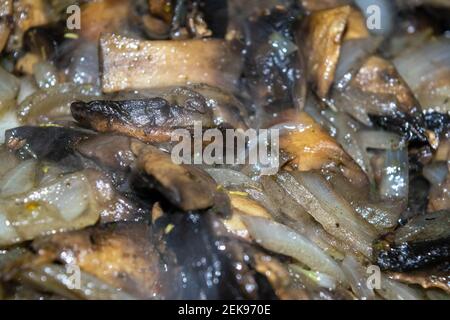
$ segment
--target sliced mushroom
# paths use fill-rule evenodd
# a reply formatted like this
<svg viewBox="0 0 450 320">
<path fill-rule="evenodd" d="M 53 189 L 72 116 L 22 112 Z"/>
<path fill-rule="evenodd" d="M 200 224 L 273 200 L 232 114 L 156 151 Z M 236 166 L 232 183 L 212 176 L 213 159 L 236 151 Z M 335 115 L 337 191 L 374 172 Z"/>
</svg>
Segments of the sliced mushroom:
<svg viewBox="0 0 450 320">
<path fill-rule="evenodd" d="M 299 49 L 302 44 L 303 40 L 295 34 L 295 24 L 298 11 L 294 9 L 290 10 L 282 6 L 275 6 L 271 9 L 263 10 L 264 4 L 258 4 L 255 8 L 249 7 L 254 10 L 262 10 L 261 14 L 248 17 L 244 24 L 246 46 L 245 53 L 244 83 L 248 89 L 251 99 L 247 102 L 255 109 L 256 117 L 256 126 L 266 127 L 266 120 L 273 120 L 282 110 L 294 107 L 298 109 L 303 109 L 306 87 L 306 81 L 304 59 Z M 245 8 L 247 4 L 241 5 Z"/>
<path fill-rule="evenodd" d="M 230 94 L 222 90 L 204 85 L 196 85 L 194 86 L 173 88 L 158 90 L 152 94 L 159 97 L 151 98 L 114 101 L 103 100 L 86 103 L 78 102 L 73 103 L 71 108 L 73 117 L 83 125 L 101 132 L 115 132 L 134 137 L 145 142 L 163 142 L 170 141 L 174 130 L 184 128 L 192 132 L 196 123 L 201 124 L 202 128 L 208 129 L 218 126 L 225 128 L 231 127 L 246 130 L 247 126 L 244 120 L 247 112 L 240 102 Z"/>
<path fill-rule="evenodd" d="M 119 171 L 120 170 L 130 170 L 133 166 L 136 159 L 135 156 L 131 150 L 131 145 L 132 139 L 126 136 L 112 135 L 106 134 L 104 135 L 97 135 L 84 140 L 77 144 L 75 149 L 82 155 L 99 163 L 103 166 Z"/>
<path fill-rule="evenodd" d="M 319 97 L 324 98 L 326 97 L 333 81 L 340 54 L 340 49 L 351 10 L 351 6 L 342 6 L 340 7 L 313 12 L 306 22 L 306 55 L 308 59 L 307 63 L 308 67 L 308 77 L 313 83 Z"/>
<path fill-rule="evenodd" d="M 217 187 L 214 181 L 209 175 L 198 168 L 190 165 L 179 165 L 174 163 L 169 155 L 152 146 L 147 146 L 137 143 L 132 143 L 132 149 L 137 157 L 137 167 L 142 170 L 150 180 L 149 187 L 155 188 L 172 203 L 185 211 L 211 208 L 215 202 L 215 195 L 217 191 Z"/>
<path fill-rule="evenodd" d="M 65 264 L 78 266 L 83 271 L 96 277 L 110 285 L 141 298 L 160 298 L 165 296 L 162 290 L 161 275 L 164 271 L 161 267 L 159 253 L 151 241 L 152 233 L 150 228 L 144 223 L 113 223 L 102 226 L 90 228 L 79 231 L 59 234 L 36 240 L 33 244 L 34 249 L 45 259 L 51 259 Z"/>
<path fill-rule="evenodd" d="M 367 38 L 369 37 L 369 32 L 366 26 L 366 20 L 363 14 L 358 10 L 352 7 L 350 13 L 348 17 L 347 25 L 343 41 Z"/>
<path fill-rule="evenodd" d="M 140 28 L 150 39 L 157 40 L 170 39 L 171 26 L 174 13 L 172 1 L 168 0 L 159 0 L 153 1 L 143 0 L 134 1 L 131 5 L 130 16 L 130 20 Z"/>
<path fill-rule="evenodd" d="M 100 42 L 100 64 L 103 71 L 102 80 L 102 88 L 104 92 L 114 92 L 119 90 L 153 88 L 200 83 L 204 83 L 233 91 L 241 71 L 241 65 L 240 58 L 235 53 L 230 43 L 222 40 L 212 39 L 208 40 L 164 41 L 141 41 L 127 38 L 113 34 L 108 34 L 101 37 Z"/>
<path fill-rule="evenodd" d="M 2 51 L 5 46 L 7 42 L 12 28 L 11 24 L 13 9 L 13 1 L 11 0 L 5 0 L 7 1 L 2 1 L 0 4 L 0 52 L 3 52 Z"/>
<path fill-rule="evenodd" d="M 23 41 L 23 37 L 26 31 L 33 27 L 40 26 L 47 24 L 50 18 L 48 14 L 49 11 L 47 2 L 43 0 L 18 0 L 13 2 L 13 11 L 14 27 L 9 39 L 7 49 L 11 51 L 18 50 L 22 47 Z M 11 2 L 9 0 L 5 2 Z"/>
<path fill-rule="evenodd" d="M 187 128 L 192 129 L 195 121 L 201 122 L 203 126 L 212 127 L 214 124 L 211 110 L 207 107 L 203 96 L 197 95 L 197 98 L 187 99 L 182 105 L 170 104 L 167 100 L 160 98 L 154 98 L 143 100 L 109 101 L 100 100 L 87 103 L 79 102 L 72 103 L 71 108 L 73 117 L 83 125 L 94 129 L 100 132 L 118 132 L 141 140 L 147 142 L 157 142 L 170 141 L 173 130 L 180 128 Z"/>
<path fill-rule="evenodd" d="M 301 5 L 307 10 L 311 12 L 314 11 L 328 9 L 348 4 L 350 2 L 347 0 L 323 0 L 319 1 L 315 0 L 301 0 Z"/>
<path fill-rule="evenodd" d="M 128 22 L 128 17 L 130 10 L 132 1 L 126 0 L 101 0 L 86 3 L 82 8 L 80 20 L 81 24 L 80 34 L 84 38 L 91 41 L 98 41 L 102 33 L 111 32 L 121 33 L 126 29 Z"/>
<path fill-rule="evenodd" d="M 450 254 L 450 216 L 448 211 L 440 211 L 431 214 L 427 214 L 413 218 L 407 224 L 396 231 L 394 241 L 387 242 L 381 240 L 375 247 L 375 253 L 378 265 L 384 270 L 401 271 L 399 272 L 421 269 L 448 261 Z"/>
<path fill-rule="evenodd" d="M 25 126 L 12 129 L 6 132 L 6 144 L 9 150 L 14 151 L 20 159 L 28 159 L 32 158 L 57 162 L 62 167 L 66 166 L 72 168 L 81 169 L 80 159 L 73 153 L 75 145 L 91 136 L 93 133 L 55 126 L 45 127 L 37 127 Z"/>
<path fill-rule="evenodd" d="M 224 219 L 223 222 L 227 230 L 240 237 L 247 240 L 251 240 L 247 229 L 241 218 L 242 215 L 246 215 L 262 217 L 268 219 L 273 219 L 268 210 L 256 201 L 251 199 L 246 196 L 236 194 L 231 191 L 229 194 L 233 211 L 233 215 L 228 219 Z"/>
<path fill-rule="evenodd" d="M 360 88 L 365 93 L 370 94 L 393 96 L 396 100 L 396 104 L 400 112 L 408 113 L 412 114 L 417 111 L 418 105 L 413 94 L 407 85 L 399 75 L 394 65 L 382 58 L 377 56 L 372 56 L 367 59 L 354 78 L 354 84 Z"/>
<path fill-rule="evenodd" d="M 371 119 L 377 124 L 388 130 L 396 132 L 401 134 L 410 140 L 427 141 L 423 116 L 421 112 L 420 104 L 417 101 L 413 93 L 397 71 L 394 65 L 388 61 L 378 56 L 370 56 L 365 61 L 353 78 L 346 84 L 334 91 L 333 98 L 339 108 L 343 108 L 352 114 L 356 114 L 358 120 L 368 125 L 372 125 Z M 364 110 L 362 113 L 355 110 Z"/>
<path fill-rule="evenodd" d="M 162 245 L 158 247 L 164 251 L 168 267 L 174 271 L 170 279 L 169 285 L 173 288 L 175 292 L 173 297 L 179 299 L 198 299 L 202 298 L 216 299 L 220 297 L 232 299 L 245 299 L 270 298 L 275 296 L 273 289 L 267 279 L 269 275 L 261 273 L 256 276 L 254 262 L 255 256 L 260 250 L 248 244 L 242 243 L 226 231 L 220 220 L 213 214 L 206 214 L 192 213 L 186 214 L 175 213 L 164 215 L 155 222 L 155 230 L 159 230 Z"/>
<path fill-rule="evenodd" d="M 417 284 L 421 286 L 426 289 L 435 288 L 441 289 L 445 291 L 450 295 L 450 271 L 448 265 L 443 264 L 443 265 L 434 268 L 418 271 L 409 272 L 405 273 L 395 272 L 388 272 L 388 276 L 393 279 L 398 280 L 405 283 L 412 284 Z"/>
<path fill-rule="evenodd" d="M 290 170 L 307 171 L 318 169 L 334 167 L 341 171 L 351 182 L 357 185 L 364 186 L 368 183 L 367 177 L 360 167 L 354 161 L 332 137 L 317 123 L 307 114 L 303 112 L 290 118 L 290 123 L 296 129 L 285 132 L 281 132 L 280 141 L 280 149 L 284 151 L 291 156 L 291 160 L 284 166 Z"/>
</svg>

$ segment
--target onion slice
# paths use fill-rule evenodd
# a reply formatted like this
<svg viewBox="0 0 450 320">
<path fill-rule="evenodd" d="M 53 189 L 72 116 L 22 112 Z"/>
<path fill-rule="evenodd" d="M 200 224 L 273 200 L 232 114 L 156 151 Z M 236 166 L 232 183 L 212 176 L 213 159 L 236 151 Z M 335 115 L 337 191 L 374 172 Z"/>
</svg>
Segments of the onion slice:
<svg viewBox="0 0 450 320">
<path fill-rule="evenodd" d="M 367 282 L 367 278 L 368 274 L 362 265 L 357 261 L 355 257 L 351 256 L 346 256 L 342 263 L 341 267 L 347 278 L 350 283 L 352 289 L 359 299 L 366 300 L 371 300 L 375 299 L 375 294 L 373 289 L 369 288 Z"/>
<path fill-rule="evenodd" d="M 250 234 L 256 242 L 265 248 L 272 251 L 292 257 L 314 270 L 330 275 L 340 282 L 346 283 L 346 279 L 338 264 L 322 250 L 307 238 L 291 229 L 281 224 L 268 220 L 264 218 L 248 216 L 242 216 L 242 220 L 248 229 Z"/>
<path fill-rule="evenodd" d="M 372 250 L 372 242 L 377 236 L 377 232 L 370 224 L 357 214 L 353 207 L 342 197 L 335 192 L 324 178 L 314 172 L 296 172 L 294 177 L 288 173 L 280 173 L 278 177 L 283 186 L 288 189 L 288 193 L 308 211 L 326 230 L 337 238 L 343 241 L 351 244 L 353 248 L 371 258 Z"/>
</svg>

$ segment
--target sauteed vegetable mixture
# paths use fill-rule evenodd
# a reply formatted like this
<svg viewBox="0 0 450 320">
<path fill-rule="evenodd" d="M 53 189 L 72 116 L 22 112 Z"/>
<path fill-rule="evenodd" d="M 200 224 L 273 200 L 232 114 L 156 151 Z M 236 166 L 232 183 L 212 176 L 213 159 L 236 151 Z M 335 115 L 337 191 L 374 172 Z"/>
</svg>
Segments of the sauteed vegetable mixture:
<svg viewBox="0 0 450 320">
<path fill-rule="evenodd" d="M 450 298 L 450 31 L 450 1 L 446 0 L 107 0 L 0 0 L 0 299 L 446 299 Z M 278 133 L 276 147 L 266 156 L 277 159 L 275 170 L 268 175 L 263 163 L 248 160 L 264 130 Z M 213 154 L 236 152 L 245 162 L 195 161 L 196 156 L 221 141 L 224 149 L 216 148 Z M 180 141 L 172 138 L 175 131 L 197 147 L 185 154 L 192 162 L 175 161 Z M 226 132 L 257 133 L 239 147 Z"/>
</svg>

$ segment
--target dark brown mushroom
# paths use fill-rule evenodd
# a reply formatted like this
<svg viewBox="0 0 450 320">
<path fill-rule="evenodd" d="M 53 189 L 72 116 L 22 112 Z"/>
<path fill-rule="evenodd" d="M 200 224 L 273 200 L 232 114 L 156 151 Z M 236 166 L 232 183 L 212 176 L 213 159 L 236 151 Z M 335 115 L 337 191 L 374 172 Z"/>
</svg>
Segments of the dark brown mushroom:
<svg viewBox="0 0 450 320">
<path fill-rule="evenodd" d="M 44 258 L 58 261 L 67 264 L 74 264 L 80 267 L 82 271 L 92 274 L 105 282 L 126 292 L 141 298 L 155 298 L 164 296 L 161 278 L 163 271 L 158 251 L 150 241 L 151 235 L 151 228 L 143 223 L 121 223 L 89 228 L 79 231 L 55 235 L 37 240 L 33 244 L 34 249 Z"/>
<path fill-rule="evenodd" d="M 150 179 L 149 183 L 171 202 L 178 207 L 186 211 L 205 209 L 212 207 L 215 202 L 215 195 L 217 192 L 217 185 L 211 177 L 200 169 L 191 165 L 179 165 L 174 163 L 169 155 L 152 146 L 133 143 L 131 148 L 137 157 L 137 167 L 145 173 Z"/>
</svg>

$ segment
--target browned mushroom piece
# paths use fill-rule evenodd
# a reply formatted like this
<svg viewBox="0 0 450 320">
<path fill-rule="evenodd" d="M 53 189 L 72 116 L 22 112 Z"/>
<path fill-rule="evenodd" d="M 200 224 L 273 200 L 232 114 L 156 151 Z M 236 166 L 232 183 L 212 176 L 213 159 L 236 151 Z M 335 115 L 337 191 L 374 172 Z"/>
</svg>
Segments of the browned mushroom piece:
<svg viewBox="0 0 450 320">
<path fill-rule="evenodd" d="M 306 39 L 305 54 L 308 59 L 307 63 L 308 69 L 308 77 L 315 87 L 317 93 L 321 98 L 325 98 L 334 80 L 335 73 L 339 59 L 341 45 L 344 37 L 348 19 L 351 12 L 351 6 L 341 6 L 335 8 L 317 11 L 314 11 L 308 18 L 305 29 Z"/>
<path fill-rule="evenodd" d="M 168 97 L 172 94 L 180 93 L 189 94 L 189 90 L 197 92 L 205 97 L 206 103 L 213 113 L 214 117 L 214 123 L 217 125 L 229 126 L 236 129 L 241 129 L 245 130 L 248 129 L 247 120 L 249 116 L 245 107 L 232 93 L 222 89 L 203 84 L 198 84 L 187 87 L 190 90 L 176 89 L 164 97 Z"/>
<path fill-rule="evenodd" d="M 303 7 L 307 10 L 311 12 L 319 10 L 329 9 L 340 6 L 348 4 L 350 2 L 347 0 L 323 0 L 319 1 L 315 0 L 301 0 L 300 2 Z"/>
<path fill-rule="evenodd" d="M 214 206 L 217 189 L 217 185 L 211 177 L 200 169 L 191 165 L 178 165 L 173 162 L 170 155 L 161 151 L 155 147 L 138 143 L 132 143 L 132 150 L 137 157 L 137 167 L 145 173 L 151 180 L 151 182 L 158 191 L 172 203 L 185 211 L 207 209 Z"/>
<path fill-rule="evenodd" d="M 349 14 L 348 18 L 347 25 L 343 41 L 367 38 L 369 37 L 369 32 L 366 26 L 366 20 L 364 16 L 361 11 L 356 9 L 352 7 Z"/>
<path fill-rule="evenodd" d="M 291 160 L 285 165 L 286 170 L 307 171 L 318 169 L 335 168 L 341 171 L 347 179 L 356 185 L 363 186 L 368 186 L 368 179 L 364 172 L 344 150 L 341 145 L 307 114 L 303 112 L 290 119 L 293 124 L 297 125 L 297 129 L 289 130 L 285 133 L 281 132 L 280 141 L 280 149 L 284 151 L 291 156 Z"/>
<path fill-rule="evenodd" d="M 394 65 L 388 61 L 378 56 L 371 56 L 364 63 L 354 78 L 352 84 L 359 88 L 363 92 L 369 95 L 377 95 L 381 99 L 385 98 L 391 100 L 395 106 L 397 106 L 399 112 L 410 114 L 412 114 L 418 111 L 419 105 L 410 89 L 398 73 Z M 387 111 L 378 109 L 374 109 L 373 113 L 378 112 L 380 115 Z M 375 102 L 372 107 L 376 108 Z M 386 107 L 388 107 L 388 103 L 386 103 Z"/>
<path fill-rule="evenodd" d="M 0 52 L 3 52 L 2 51 L 5 46 L 7 42 L 12 28 L 12 23 L 11 25 L 10 20 L 12 20 L 13 6 L 13 1 L 11 0 L 5 0 L 7 1 L 2 1 L 0 4 Z"/>
<path fill-rule="evenodd" d="M 128 38 L 113 34 L 106 34 L 100 38 L 100 63 L 102 71 L 102 88 L 104 92 L 113 92 L 121 90 L 129 90 L 183 85 L 195 83 L 204 83 L 232 91 L 236 89 L 237 80 L 241 71 L 241 59 L 230 43 L 224 40 L 212 39 L 178 41 L 174 40 L 168 41 L 142 41 Z"/>
<path fill-rule="evenodd" d="M 152 98 L 143 100 L 109 101 L 93 101 L 88 103 L 78 102 L 72 103 L 71 108 L 73 117 L 82 125 L 94 129 L 99 132 L 114 132 L 124 134 L 146 142 L 159 142 L 170 141 L 173 130 L 179 128 L 192 128 L 195 121 L 201 122 L 203 126 L 208 127 L 213 126 L 213 120 L 212 113 L 206 106 L 204 99 L 199 101 L 193 99 L 182 106 L 176 105 L 171 105 L 167 100 L 160 98 Z"/>
<path fill-rule="evenodd" d="M 272 217 L 268 210 L 261 205 L 261 204 L 245 195 L 241 195 L 230 190 L 229 195 L 233 212 L 232 216 L 227 218 L 223 220 L 224 225 L 228 231 L 245 240 L 250 241 L 251 239 L 249 235 L 248 231 L 244 223 L 241 218 L 242 215 L 246 215 L 262 217 L 268 219 L 272 219 Z"/>
<path fill-rule="evenodd" d="M 89 228 L 79 231 L 55 235 L 34 241 L 33 246 L 40 256 L 53 259 L 62 263 L 78 265 L 82 271 L 93 275 L 108 284 L 123 290 L 140 298 L 152 298 L 164 296 L 160 279 L 162 271 L 158 252 L 150 240 L 151 234 L 151 228 L 143 223 L 121 223 Z"/>
<path fill-rule="evenodd" d="M 333 98 L 337 105 L 348 111 L 362 122 L 368 125 L 372 125 L 372 121 L 389 130 L 400 133 L 408 139 L 423 141 L 427 141 L 427 135 L 424 128 L 424 121 L 420 106 L 413 93 L 406 83 L 399 74 L 393 64 L 384 58 L 375 55 L 367 58 L 360 68 L 347 84 L 337 89 L 333 93 Z M 353 112 L 357 109 L 364 110 L 364 112 Z"/>
<path fill-rule="evenodd" d="M 398 272 L 389 272 L 387 273 L 390 278 L 406 283 L 414 285 L 419 285 L 426 289 L 435 288 L 441 289 L 450 294 L 450 270 L 448 270 L 449 266 L 444 264 L 444 265 L 428 269 L 423 270 L 404 273 Z"/>
<path fill-rule="evenodd" d="M 159 97 L 152 98 L 111 101 L 106 100 L 92 101 L 88 103 L 78 102 L 71 103 L 72 116 L 83 126 L 94 129 L 99 132 L 115 132 L 133 137 L 145 142 L 163 142 L 170 141 L 174 130 L 184 128 L 191 131 L 197 123 L 206 129 L 221 126 L 247 130 L 247 126 L 245 122 L 246 111 L 239 101 L 230 94 L 222 90 L 204 85 L 196 85 L 188 87 L 168 88 L 154 93 Z"/>
<path fill-rule="evenodd" d="M 130 148 L 132 139 L 126 136 L 122 136 L 109 134 L 97 135 L 83 141 L 78 145 L 76 146 L 76 150 L 82 155 L 97 162 L 103 164 L 101 165 L 116 170 L 126 170 L 130 168 L 134 165 L 135 157 Z"/>
<path fill-rule="evenodd" d="M 408 223 L 396 230 L 393 239 L 387 238 L 387 243 L 382 241 L 374 246 L 377 263 L 383 270 L 399 272 L 407 272 L 423 270 L 444 264 L 444 269 L 448 269 L 448 263 L 450 255 L 450 218 L 449 211 L 438 211 L 417 216 L 409 220 Z"/>
<path fill-rule="evenodd" d="M 80 20 L 81 24 L 80 35 L 84 38 L 91 41 L 98 41 L 102 33 L 111 32 L 122 32 L 128 23 L 128 17 L 130 10 L 131 4 L 129 0 L 101 0 L 99 1 L 94 1 L 84 4 L 81 9 L 81 15 Z"/>
<path fill-rule="evenodd" d="M 155 16 L 161 19 L 167 23 L 171 22 L 173 15 L 174 7 L 173 9 L 172 1 L 168 0 L 147 0 L 149 8 L 150 13 Z"/>
<path fill-rule="evenodd" d="M 18 0 L 16 1 L 9 0 L 3 1 L 7 6 L 8 2 L 13 2 L 13 13 L 14 27 L 8 41 L 7 50 L 17 50 L 21 48 L 23 43 L 23 36 L 26 31 L 33 27 L 45 25 L 50 21 L 48 3 L 43 0 Z"/>
</svg>

